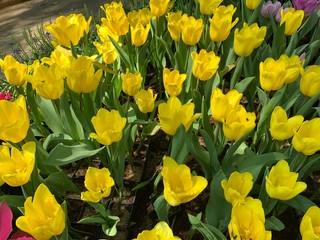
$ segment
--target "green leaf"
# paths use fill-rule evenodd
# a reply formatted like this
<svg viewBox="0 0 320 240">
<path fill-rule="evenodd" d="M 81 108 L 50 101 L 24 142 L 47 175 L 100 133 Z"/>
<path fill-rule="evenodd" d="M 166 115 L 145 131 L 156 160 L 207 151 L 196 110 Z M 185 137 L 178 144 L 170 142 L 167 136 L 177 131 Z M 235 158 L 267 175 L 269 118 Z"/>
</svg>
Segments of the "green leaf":
<svg viewBox="0 0 320 240">
<path fill-rule="evenodd" d="M 113 38 L 109 36 L 109 38 L 114 46 L 118 52 L 122 61 L 124 62 L 125 66 L 131 70 L 135 69 L 134 68 L 133 65 L 130 60 L 129 56 L 122 48 Z"/>
<path fill-rule="evenodd" d="M 171 46 L 172 45 L 170 45 L 165 41 L 161 38 L 156 36 L 157 35 L 154 35 L 159 42 L 160 40 L 160 42 L 164 47 L 168 56 L 170 62 L 172 66 L 175 66 L 175 57 L 172 51 Z"/>
<path fill-rule="evenodd" d="M 180 164 L 184 163 L 189 153 L 186 142 L 188 141 L 187 136 L 188 136 L 185 131 L 185 127 L 181 124 L 178 128 L 178 129 L 175 135 L 173 136 L 172 141 L 172 146 L 170 156 L 179 164 Z"/>
<path fill-rule="evenodd" d="M 191 223 L 192 227 L 193 227 L 199 231 L 204 238 L 206 240 L 227 240 L 223 234 L 223 233 L 213 226 L 206 224 L 202 223 L 201 220 L 201 213 L 195 217 L 189 214 L 188 215 L 189 222 Z"/>
<path fill-rule="evenodd" d="M 74 140 L 69 135 L 60 133 L 52 133 L 47 137 L 43 143 L 43 148 L 48 151 L 50 149 L 54 147 L 58 144 L 61 143 L 65 145 L 70 145 L 74 144 Z"/>
<path fill-rule="evenodd" d="M 299 110 L 296 115 L 305 115 L 312 107 L 314 103 L 320 99 L 320 93 L 317 94 L 308 100 Z"/>
<path fill-rule="evenodd" d="M 60 236 L 60 239 L 64 240 L 65 239 L 70 239 L 68 231 L 68 227 L 65 227 L 65 228 Z M 65 213 L 66 213 L 68 212 L 67 207 L 67 203 L 65 200 L 61 205 Z M 65 217 L 66 217 L 65 221 L 67 224 L 68 218 L 67 213 L 66 215 Z"/>
<path fill-rule="evenodd" d="M 207 223 L 217 228 L 221 231 L 225 231 L 224 226 L 221 225 L 222 220 L 226 220 L 230 219 L 231 205 L 231 204 L 227 202 L 224 196 L 224 191 L 221 185 L 221 181 L 227 178 L 221 169 L 213 178 L 211 182 L 210 189 L 210 197 L 208 203 L 206 207 L 206 211 Z"/>
<path fill-rule="evenodd" d="M 59 166 L 68 164 L 84 158 L 93 156 L 103 149 L 104 147 L 99 148 L 94 150 L 93 146 L 85 143 L 81 143 L 76 145 L 68 146 L 62 144 L 58 144 L 49 154 L 46 164 L 50 165 Z"/>
<path fill-rule="evenodd" d="M 116 216 L 108 216 L 108 222 L 104 224 L 102 224 L 102 229 L 104 233 L 108 236 L 115 236 L 117 234 L 117 230 L 116 226 L 119 221 L 120 221 L 120 218 Z"/>
<path fill-rule="evenodd" d="M 152 136 L 156 134 L 161 128 L 161 127 L 157 121 L 150 121 L 152 122 L 148 122 L 147 125 L 144 125 L 142 131 L 142 136 Z"/>
<path fill-rule="evenodd" d="M 239 82 L 235 85 L 235 88 L 238 92 L 243 93 L 251 82 L 256 78 L 254 77 L 248 77 L 244 79 Z"/>
<path fill-rule="evenodd" d="M 312 14 L 307 17 L 306 16 L 306 21 L 304 21 L 303 25 L 299 28 L 298 32 L 299 40 L 300 40 L 309 32 L 318 24 L 319 16 L 315 13 L 313 14 Z"/>
<path fill-rule="evenodd" d="M 285 227 L 285 226 L 279 219 L 274 216 L 269 217 L 271 218 L 266 219 L 265 226 L 266 229 L 269 230 L 273 230 L 280 231 L 284 229 Z"/>
<path fill-rule="evenodd" d="M 0 197 L 0 202 L 4 201 L 9 205 L 7 206 L 13 207 L 17 207 L 15 208 L 22 207 L 24 206 L 25 198 L 24 196 L 18 195 L 3 195 L 1 196 Z"/>
<path fill-rule="evenodd" d="M 45 184 L 49 187 L 52 192 L 57 193 L 57 195 L 61 194 L 62 191 L 74 192 L 80 194 L 81 191 L 78 188 L 66 174 L 65 172 L 61 171 L 62 172 L 58 172 L 50 174 L 45 180 Z"/>
<path fill-rule="evenodd" d="M 170 205 L 165 200 L 163 195 L 161 195 L 155 200 L 154 204 L 154 208 L 158 217 L 158 218 L 160 221 L 164 221 L 168 223 L 168 214 Z"/>
<path fill-rule="evenodd" d="M 106 220 L 100 215 L 94 215 L 96 216 L 92 216 L 84 218 L 78 221 L 78 223 L 87 224 L 93 224 L 91 223 L 102 224 L 106 222 Z"/>
<path fill-rule="evenodd" d="M 109 215 L 110 215 L 108 211 L 104 205 L 98 202 L 99 203 L 89 202 L 87 203 L 92 207 L 98 212 L 100 213 L 102 217 L 106 219 Z"/>
<path fill-rule="evenodd" d="M 297 196 L 292 199 L 285 201 L 282 202 L 294 208 L 303 212 L 304 213 L 312 206 L 316 206 L 316 204 L 307 198 L 301 195 L 297 195 Z"/>
</svg>

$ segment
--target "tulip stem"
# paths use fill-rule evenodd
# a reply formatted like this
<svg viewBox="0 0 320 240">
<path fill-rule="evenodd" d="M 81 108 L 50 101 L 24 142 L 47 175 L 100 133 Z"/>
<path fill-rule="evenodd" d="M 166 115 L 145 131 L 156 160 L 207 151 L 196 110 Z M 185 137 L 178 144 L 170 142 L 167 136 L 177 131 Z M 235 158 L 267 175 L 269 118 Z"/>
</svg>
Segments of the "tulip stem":
<svg viewBox="0 0 320 240">
<path fill-rule="evenodd" d="M 126 113 L 125 116 L 127 120 L 129 108 L 130 99 L 130 96 L 127 97 L 126 106 Z"/>
</svg>

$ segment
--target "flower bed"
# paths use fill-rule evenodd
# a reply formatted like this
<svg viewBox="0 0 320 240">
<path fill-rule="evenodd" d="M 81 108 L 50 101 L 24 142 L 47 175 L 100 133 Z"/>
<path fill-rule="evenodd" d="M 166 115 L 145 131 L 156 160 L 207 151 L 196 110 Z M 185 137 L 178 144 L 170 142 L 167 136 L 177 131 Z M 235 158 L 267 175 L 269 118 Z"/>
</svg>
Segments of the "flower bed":
<svg viewBox="0 0 320 240">
<path fill-rule="evenodd" d="M 0 59 L 0 66 L 5 77 L 1 83 L 0 106 L 0 138 L 3 144 L 0 148 L 0 214 L 1 220 L 0 233 L 3 238 L 18 239 L 24 236 L 30 239 L 126 239 L 283 239 L 284 234 L 294 239 L 319 239 L 319 186 L 320 114 L 319 1 L 300 0 L 277 2 L 253 0 L 239 1 L 226 0 L 188 1 L 151 0 L 134 2 L 125 8 L 120 1 L 101 6 L 100 17 L 77 14 L 58 17 L 55 22 L 41 27 L 38 36 L 25 32 L 33 51 L 29 56 L 22 49 Z"/>
</svg>

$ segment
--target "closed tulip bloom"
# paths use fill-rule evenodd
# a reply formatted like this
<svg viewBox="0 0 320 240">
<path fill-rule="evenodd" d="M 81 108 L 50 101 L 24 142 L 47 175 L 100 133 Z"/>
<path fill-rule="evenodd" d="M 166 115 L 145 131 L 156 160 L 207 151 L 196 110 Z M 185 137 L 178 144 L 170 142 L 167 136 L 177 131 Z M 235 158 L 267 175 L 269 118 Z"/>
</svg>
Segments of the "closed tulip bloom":
<svg viewBox="0 0 320 240">
<path fill-rule="evenodd" d="M 292 2 L 296 10 L 303 10 L 306 17 L 317 11 L 320 7 L 320 1 L 318 0 L 293 0 Z"/>
<path fill-rule="evenodd" d="M 318 65 L 312 65 L 307 68 L 307 70 L 303 71 L 302 76 L 300 82 L 300 89 L 301 93 L 305 95 L 305 96 L 312 97 L 319 93 L 320 91 L 320 66 Z"/>
<path fill-rule="evenodd" d="M 236 8 L 232 5 L 228 5 L 227 7 L 225 6 L 220 6 L 216 9 L 212 18 L 213 19 L 209 19 L 210 23 L 210 37 L 212 41 L 217 42 L 221 42 L 227 39 L 230 33 L 231 29 L 235 26 L 239 19 L 240 18 L 236 18 L 233 22 L 232 19 L 234 14 L 236 10 Z"/>
<path fill-rule="evenodd" d="M 106 25 L 102 23 L 101 25 L 96 24 L 97 33 L 99 37 L 102 42 L 102 43 L 109 42 L 110 42 L 110 37 L 116 41 L 120 40 L 119 39 L 119 35 L 117 35 L 117 32 L 113 32 L 113 29 L 110 29 L 109 26 Z"/>
<path fill-rule="evenodd" d="M 172 206 L 177 206 L 183 203 L 189 202 L 198 196 L 206 187 L 208 183 L 205 177 L 199 176 L 192 176 L 190 169 L 187 165 L 183 164 L 179 164 L 173 159 L 169 157 L 165 157 L 163 161 L 163 168 L 161 172 L 163 178 L 164 190 L 164 197 L 168 204 Z"/>
<path fill-rule="evenodd" d="M 199 53 L 193 52 L 191 53 L 191 57 L 193 61 L 193 66 L 192 71 L 194 76 L 200 80 L 205 81 L 210 79 L 216 72 L 219 66 L 220 58 L 221 57 L 216 56 L 214 52 L 213 51 L 209 52 L 208 53 L 205 49 L 201 49 Z"/>
<path fill-rule="evenodd" d="M 64 75 L 62 71 L 59 66 L 55 63 L 48 67 L 44 65 L 40 65 L 36 68 L 34 70 L 33 75 L 28 77 L 28 81 L 31 82 L 33 87 L 38 95 L 46 99 L 58 99 L 62 94 L 64 90 L 64 81 L 63 79 Z"/>
<path fill-rule="evenodd" d="M 106 109 L 102 108 L 98 111 L 97 115 L 92 118 L 91 121 L 93 125 L 96 132 L 97 133 L 91 133 L 90 136 L 93 139 L 95 139 L 100 143 L 104 145 L 110 145 L 114 142 L 116 142 L 120 141 L 123 135 L 123 133 L 122 132 L 126 124 L 126 118 L 121 117 L 118 111 L 114 110 L 109 111 Z"/>
<path fill-rule="evenodd" d="M 209 15 L 213 14 L 218 6 L 220 5 L 223 0 L 198 0 L 200 7 L 200 11 L 202 14 Z"/>
<path fill-rule="evenodd" d="M 266 26 L 259 27 L 257 23 L 253 23 L 252 25 L 248 26 L 247 23 L 244 23 L 242 28 L 239 31 L 238 27 L 235 31 L 234 36 L 234 49 L 235 53 L 239 56 L 244 56 L 246 57 L 250 55 L 254 49 L 258 48 L 262 43 L 263 42 L 266 35 Z"/>
<path fill-rule="evenodd" d="M 297 32 L 298 28 L 301 26 L 304 16 L 304 12 L 301 10 L 295 10 L 294 8 L 290 8 L 285 11 L 283 10 L 280 11 L 281 19 L 280 25 L 283 25 L 281 24 L 285 23 L 285 35 L 292 35 Z"/>
<path fill-rule="evenodd" d="M 275 60 L 272 58 L 267 58 L 265 61 L 260 63 L 259 68 L 259 77 L 261 88 L 266 91 L 278 90 L 279 89 L 284 85 L 287 74 L 287 66 L 286 62 L 280 59 L 279 60 Z"/>
<path fill-rule="evenodd" d="M 89 191 L 81 192 L 81 198 L 83 201 L 92 202 L 99 202 L 102 198 L 107 197 L 110 195 L 112 186 L 116 185 L 115 184 L 113 179 L 110 175 L 110 171 L 106 168 L 102 168 L 100 169 L 92 167 L 89 167 L 85 175 L 85 179 L 84 184 L 86 188 Z"/>
<path fill-rule="evenodd" d="M 252 10 L 256 9 L 259 4 L 261 0 L 246 0 L 246 7 L 251 10 Z"/>
<path fill-rule="evenodd" d="M 4 145 L 0 146 L 0 179 L 1 177 L 0 184 L 6 182 L 9 186 L 16 187 L 26 184 L 29 180 L 34 167 L 36 146 L 35 142 L 26 142 L 22 147 L 21 151 L 18 149 L 9 145 Z"/>
<path fill-rule="evenodd" d="M 153 94 L 153 90 L 152 89 L 148 89 L 148 90 L 141 89 L 138 93 L 134 95 L 134 97 L 139 109 L 142 113 L 145 113 L 152 112 L 154 108 L 154 103 L 156 99 L 157 95 L 158 94 Z"/>
<path fill-rule="evenodd" d="M 242 97 L 242 93 L 240 93 L 236 90 L 235 89 L 230 91 L 225 94 L 222 93 L 221 89 L 220 89 L 216 87 L 211 94 L 210 107 L 212 114 L 213 119 L 220 122 L 225 122 L 230 112 L 239 105 L 240 101 Z"/>
<path fill-rule="evenodd" d="M 143 45 L 147 40 L 150 29 L 150 24 L 148 24 L 145 26 L 144 26 L 140 23 L 139 23 L 133 27 L 131 27 L 131 36 L 132 44 L 138 47 Z"/>
<path fill-rule="evenodd" d="M 42 183 L 37 188 L 33 198 L 33 200 L 31 196 L 27 198 L 24 204 L 24 216 L 20 216 L 16 221 L 16 226 L 21 230 L 28 233 L 38 240 L 48 240 L 52 237 L 61 234 L 65 228 L 65 213 L 62 207 L 58 203 L 47 187 L 47 186 Z"/>
<path fill-rule="evenodd" d="M 25 77 L 28 73 L 28 67 L 26 64 L 20 63 L 12 56 L 11 55 L 7 55 L 4 59 L 0 59 L 0 66 L 2 69 L 7 81 L 11 84 L 17 86 L 22 86 L 25 82 Z"/>
<path fill-rule="evenodd" d="M 226 138 L 232 141 L 233 140 L 237 141 L 238 140 L 246 133 L 251 130 L 255 128 L 256 123 L 255 125 L 256 116 L 254 112 L 247 112 L 245 108 L 241 105 L 239 105 L 231 111 L 226 120 L 223 124 L 223 131 Z"/>
<path fill-rule="evenodd" d="M 198 43 L 202 35 L 204 25 L 203 24 L 203 20 L 201 19 L 197 19 L 197 20 L 192 16 L 190 16 L 186 22 L 182 30 L 182 38 L 183 42 L 187 45 L 194 45 Z"/>
<path fill-rule="evenodd" d="M 292 141 L 293 146 L 294 148 L 297 152 L 301 152 L 305 155 L 309 156 L 320 150 L 320 130 L 319 132 L 320 126 L 320 118 L 314 118 L 311 120 L 304 121 L 298 130 L 294 135 Z"/>
<path fill-rule="evenodd" d="M 302 219 L 300 225 L 300 232 L 302 236 L 302 240 L 309 240 L 313 239 L 316 240 L 320 239 L 320 217 L 319 219 L 320 213 L 320 208 L 317 206 L 312 206 L 307 210 Z"/>
<path fill-rule="evenodd" d="M 180 40 L 180 36 L 184 27 L 184 26 L 188 20 L 188 18 L 187 14 L 183 14 L 183 16 L 181 11 L 177 11 L 179 12 L 170 12 L 167 14 L 167 18 L 168 22 L 167 27 L 171 37 L 175 42 L 178 42 Z"/>
<path fill-rule="evenodd" d="M 289 84 L 295 81 L 303 71 L 303 66 L 301 63 L 300 57 L 298 55 L 294 55 L 290 57 L 285 54 L 282 54 L 279 59 L 285 62 L 286 64 L 286 74 L 284 83 L 287 84 Z"/>
<path fill-rule="evenodd" d="M 170 0 L 150 0 L 149 5 L 151 12 L 153 16 L 158 17 L 163 16 L 167 11 L 169 6 Z"/>
<path fill-rule="evenodd" d="M 0 115 L 2 116 L 0 119 L 0 139 L 4 141 L 10 141 L 14 143 L 17 143 L 21 141 L 26 137 L 30 124 L 26 103 L 25 99 L 23 95 L 19 95 L 19 97 L 14 101 L 0 100 Z"/>
<path fill-rule="evenodd" d="M 272 167 L 269 174 L 266 178 L 266 190 L 269 196 L 272 198 L 286 201 L 292 199 L 306 189 L 307 185 L 303 182 L 297 181 L 298 177 L 298 173 L 290 172 L 290 168 L 288 163 L 284 160 L 280 160 L 276 165 Z"/>
<path fill-rule="evenodd" d="M 228 226 L 229 234 L 231 240 L 252 239 L 271 240 L 272 235 L 270 231 L 266 231 L 265 226 L 265 217 L 264 212 L 261 201 L 259 199 L 255 199 L 248 197 L 244 202 L 234 205 L 232 209 L 230 222 Z"/>
<path fill-rule="evenodd" d="M 271 135 L 274 139 L 282 141 L 291 138 L 301 125 L 304 119 L 302 115 L 297 115 L 292 117 L 288 119 L 287 115 L 285 111 L 282 107 L 278 106 L 276 107 L 275 107 L 272 113 L 270 123 L 270 131 Z"/>
<path fill-rule="evenodd" d="M 181 93 L 183 84 L 186 79 L 187 75 L 185 74 L 180 74 L 178 70 L 174 70 L 170 71 L 168 68 L 164 68 L 163 73 L 163 82 L 165 90 L 170 96 L 177 96 Z"/>
<path fill-rule="evenodd" d="M 56 47 L 54 51 L 51 52 L 50 57 L 45 57 L 41 59 L 41 63 L 50 65 L 55 64 L 57 64 L 60 68 L 62 71 L 64 78 L 66 75 L 66 69 L 70 67 L 70 58 L 72 55 L 71 51 L 64 48 L 59 45 L 59 46 Z"/>
<path fill-rule="evenodd" d="M 123 7 L 122 2 L 117 2 L 113 1 L 115 2 L 105 4 L 101 7 L 102 9 L 106 14 L 106 18 L 101 19 L 102 23 L 110 29 L 112 33 L 118 36 L 121 36 L 126 34 L 129 30 L 129 21 L 126 15 Z"/>
<path fill-rule="evenodd" d="M 128 17 L 129 23 L 131 26 L 135 26 L 137 23 L 141 23 L 144 27 L 145 26 L 151 23 L 150 22 L 150 21 L 153 17 L 149 8 L 142 8 L 137 11 L 133 10 L 128 13 Z"/>
<path fill-rule="evenodd" d="M 245 200 L 245 199 L 251 190 L 253 186 L 253 177 L 251 173 L 247 172 L 241 173 L 237 172 L 233 172 L 230 176 L 228 180 L 224 179 L 221 183 L 222 187 L 224 190 L 224 195 L 227 201 L 233 205 L 234 205 Z"/>
<path fill-rule="evenodd" d="M 153 239 L 162 240 L 180 240 L 180 238 L 174 236 L 172 231 L 171 229 L 166 222 L 162 221 L 158 223 L 157 223 L 153 229 L 151 230 L 145 230 L 138 234 L 137 238 L 133 239 L 134 240 L 149 240 Z"/>
<path fill-rule="evenodd" d="M 268 0 L 268 1 L 264 3 L 261 9 L 261 15 L 266 18 L 269 18 L 271 15 L 274 19 L 280 12 L 281 8 L 281 3 L 278 1 L 274 2 L 274 3 L 270 0 Z"/>
<path fill-rule="evenodd" d="M 104 63 L 109 64 L 115 62 L 119 55 L 118 52 L 111 41 L 109 40 L 105 41 L 102 44 L 98 42 L 93 42 L 94 45 L 100 54 L 102 54 L 102 59 Z"/>
<path fill-rule="evenodd" d="M 194 120 L 198 119 L 199 118 L 201 114 L 200 113 L 194 114 L 194 104 L 192 102 L 182 105 L 180 101 L 177 97 L 170 97 L 167 103 L 163 103 L 159 105 L 158 110 L 158 115 L 160 123 L 161 126 L 163 131 L 169 135 L 175 135 L 176 132 L 178 128 L 182 123 L 186 131 L 189 129 Z"/>
<path fill-rule="evenodd" d="M 140 72 L 131 73 L 128 68 L 127 70 L 126 68 L 126 74 L 122 73 L 121 74 L 122 84 L 122 88 L 123 92 L 130 96 L 133 96 L 138 93 L 141 87 L 141 84 L 143 79 L 140 73 Z"/>
<path fill-rule="evenodd" d="M 72 57 L 71 59 L 70 68 L 66 70 L 67 74 L 67 84 L 69 88 L 73 91 L 77 93 L 89 93 L 93 91 L 98 87 L 102 75 L 102 71 L 100 68 L 96 73 L 95 71 L 93 63 L 88 57 L 84 56 L 80 56 L 76 59 Z"/>
<path fill-rule="evenodd" d="M 70 15 L 66 17 L 64 16 L 60 16 L 56 18 L 56 22 L 51 24 L 48 24 L 44 25 L 44 29 L 50 32 L 54 37 L 54 41 L 55 43 L 63 45 L 67 47 L 70 47 L 72 42 L 73 45 L 77 45 L 82 37 L 83 37 L 85 33 L 88 34 L 92 17 L 91 17 L 86 21 L 84 16 L 81 14 L 70 14 Z"/>
</svg>

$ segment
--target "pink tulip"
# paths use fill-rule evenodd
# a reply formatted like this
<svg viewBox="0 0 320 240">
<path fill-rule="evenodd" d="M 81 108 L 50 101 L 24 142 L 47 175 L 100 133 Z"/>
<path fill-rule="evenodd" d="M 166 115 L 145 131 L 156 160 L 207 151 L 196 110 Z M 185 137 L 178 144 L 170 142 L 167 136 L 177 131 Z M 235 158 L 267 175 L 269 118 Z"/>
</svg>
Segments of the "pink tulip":
<svg viewBox="0 0 320 240">
<path fill-rule="evenodd" d="M 4 240 L 8 239 L 8 237 L 12 230 L 12 221 L 13 215 L 11 210 L 4 200 L 3 202 L 0 203 L 0 240 Z"/>
<path fill-rule="evenodd" d="M 307 16 L 315 12 L 319 9 L 320 5 L 320 1 L 318 0 L 294 0 L 292 1 L 295 9 L 298 10 L 303 10 L 305 15 L 306 16 Z"/>
</svg>

